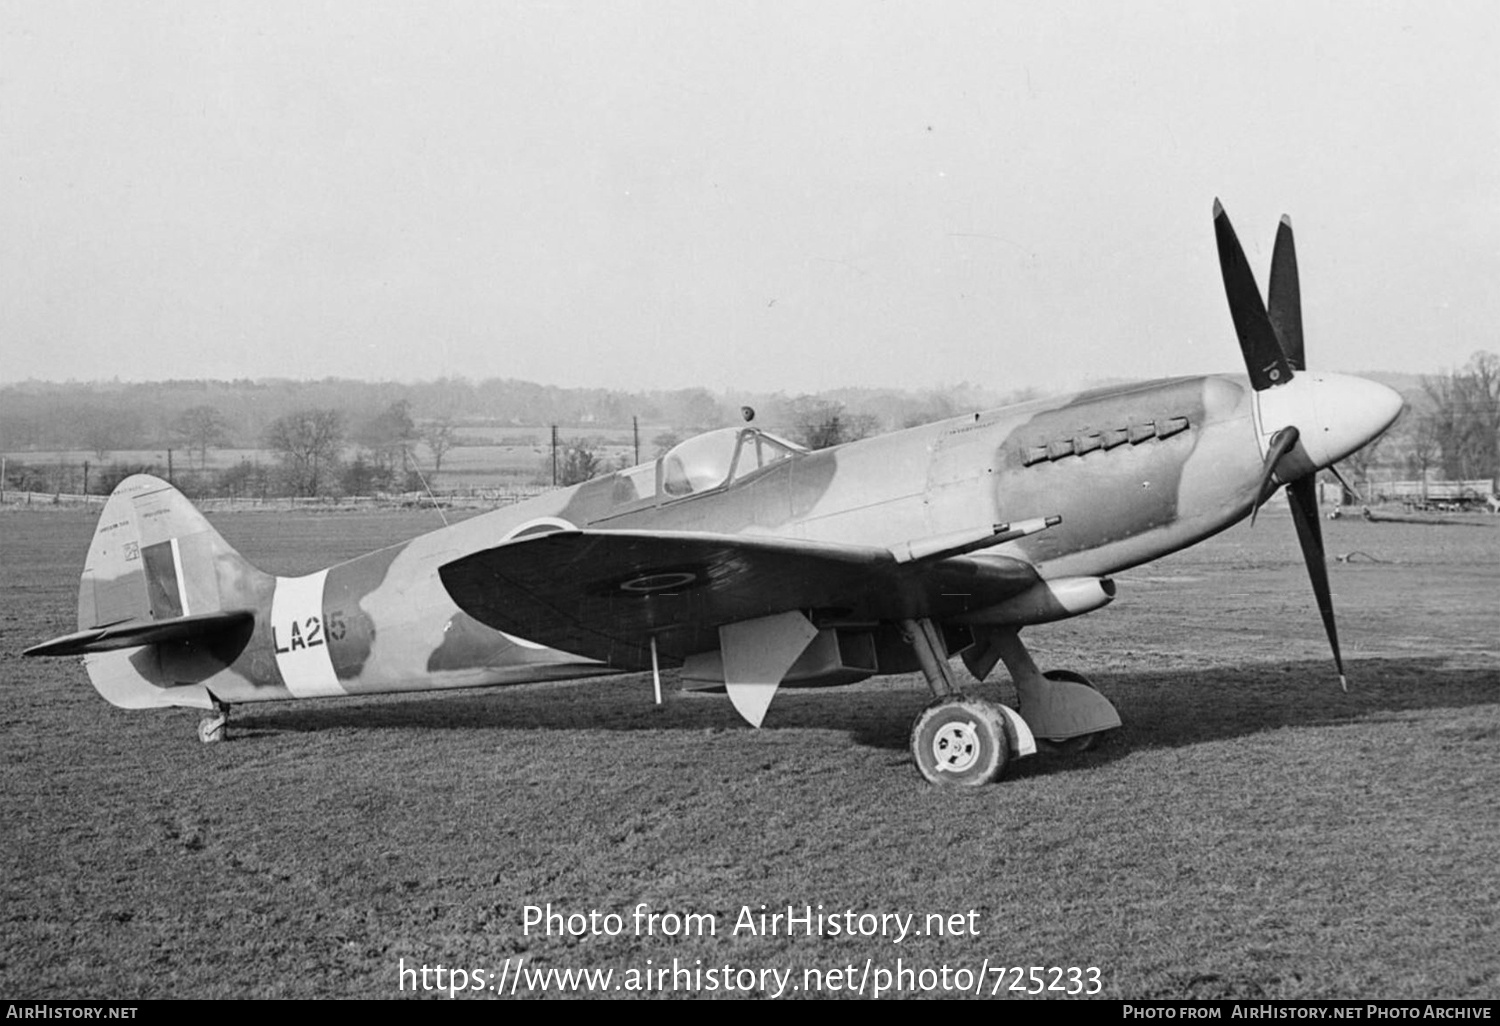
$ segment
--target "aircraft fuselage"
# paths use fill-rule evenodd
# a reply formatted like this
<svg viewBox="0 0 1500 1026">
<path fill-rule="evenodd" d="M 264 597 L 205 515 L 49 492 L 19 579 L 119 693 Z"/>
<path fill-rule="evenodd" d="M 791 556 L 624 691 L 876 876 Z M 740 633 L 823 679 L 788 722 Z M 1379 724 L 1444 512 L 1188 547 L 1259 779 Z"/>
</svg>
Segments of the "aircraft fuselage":
<svg viewBox="0 0 1500 1026">
<path fill-rule="evenodd" d="M 723 484 L 682 494 L 630 484 L 652 477 L 651 465 L 605 476 L 482 515 L 304 577 L 272 578 L 240 562 L 219 561 L 220 604 L 256 610 L 252 636 L 211 647 L 193 643 L 154 646 L 167 687 L 119 704 L 212 704 L 304 697 L 496 685 L 615 672 L 621 668 L 546 648 L 485 626 L 458 608 L 438 575 L 443 564 L 528 533 L 563 528 L 693 531 L 882 546 L 1002 523 L 1056 515 L 1059 525 L 988 550 L 1031 563 L 1043 579 L 1102 577 L 1187 547 L 1247 517 L 1255 503 L 1264 445 L 1255 393 L 1242 376 L 1211 375 L 1108 388 L 987 411 L 770 462 Z"/>
</svg>

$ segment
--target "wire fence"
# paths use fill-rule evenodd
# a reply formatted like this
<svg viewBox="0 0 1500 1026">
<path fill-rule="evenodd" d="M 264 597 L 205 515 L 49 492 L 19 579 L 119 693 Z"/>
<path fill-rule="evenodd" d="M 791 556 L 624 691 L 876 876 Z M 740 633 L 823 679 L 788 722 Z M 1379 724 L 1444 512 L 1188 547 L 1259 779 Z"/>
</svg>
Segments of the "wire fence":
<svg viewBox="0 0 1500 1026">
<path fill-rule="evenodd" d="M 320 497 L 207 497 L 194 500 L 194 506 L 205 512 L 299 511 L 320 512 L 430 508 L 435 505 L 445 508 L 498 508 L 531 499 L 552 489 L 539 486 L 518 486 L 503 488 L 475 488 L 436 493 L 433 497 L 419 492 L 370 496 Z M 101 495 L 7 489 L 0 493 L 0 508 L 101 508 L 108 498 Z"/>
</svg>

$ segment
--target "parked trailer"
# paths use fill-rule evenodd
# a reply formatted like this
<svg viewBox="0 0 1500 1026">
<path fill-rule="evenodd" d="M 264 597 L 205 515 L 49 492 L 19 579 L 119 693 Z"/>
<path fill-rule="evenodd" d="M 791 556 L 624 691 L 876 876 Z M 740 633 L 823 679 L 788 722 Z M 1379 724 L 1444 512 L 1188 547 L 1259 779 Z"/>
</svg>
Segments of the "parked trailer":
<svg viewBox="0 0 1500 1026">
<path fill-rule="evenodd" d="M 1478 509 L 1500 510 L 1495 493 L 1493 480 L 1487 479 L 1452 481 L 1401 481 L 1385 482 L 1378 485 L 1378 498 L 1383 501 L 1399 501 L 1410 510 L 1431 511 L 1470 511 Z"/>
</svg>

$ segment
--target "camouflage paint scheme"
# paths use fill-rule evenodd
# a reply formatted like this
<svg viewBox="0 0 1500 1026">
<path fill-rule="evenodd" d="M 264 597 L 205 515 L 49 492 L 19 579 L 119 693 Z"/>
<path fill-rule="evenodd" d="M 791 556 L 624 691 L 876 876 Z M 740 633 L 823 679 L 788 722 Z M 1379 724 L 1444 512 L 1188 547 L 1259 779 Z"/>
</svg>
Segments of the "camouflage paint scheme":
<svg viewBox="0 0 1500 1026">
<path fill-rule="evenodd" d="M 1038 582 L 1106 576 L 1188 546 L 1248 517 L 1256 503 L 1269 432 L 1284 420 L 1262 418 L 1262 398 L 1242 375 L 1215 375 L 1104 389 L 974 414 L 816 452 L 803 452 L 749 427 L 700 435 L 657 461 L 489 513 L 301 578 L 276 578 L 252 568 L 169 484 L 144 475 L 123 482 L 105 507 L 82 580 L 78 633 L 34 648 L 31 654 L 85 654 L 90 677 L 107 700 L 124 707 L 223 705 L 267 700 L 500 685 L 642 669 L 650 664 L 645 636 L 575 654 L 543 645 L 551 622 L 567 637 L 580 637 L 579 610 L 614 609 L 630 624 L 644 608 L 671 608 L 688 584 L 736 601 L 759 617 L 801 609 L 818 630 L 859 624 L 875 646 L 859 669 L 907 673 L 918 665 L 901 639 L 900 620 L 932 619 L 956 649 L 974 624 L 1019 626 L 1094 608 L 1016 612 L 1013 600 Z M 1380 385 L 1335 375 L 1302 375 L 1274 398 L 1329 435 L 1321 449 L 1306 445 L 1310 463 L 1324 467 L 1383 431 L 1400 411 L 1400 399 Z M 524 554 L 534 563 L 547 543 L 579 538 L 615 553 L 609 580 L 589 579 L 590 562 L 574 559 L 551 568 L 534 609 L 488 611 L 482 598 L 459 608 L 441 569 L 483 554 L 483 570 Z M 897 563 L 887 556 L 901 546 L 1043 517 L 1061 517 L 1056 525 L 988 548 Z M 679 613 L 656 618 L 663 665 L 677 664 L 718 649 L 725 621 L 683 622 Z M 702 450 L 723 456 L 691 492 L 668 488 L 673 458 Z M 622 556 L 610 532 L 652 533 Z M 511 636 L 495 623 L 533 623 L 542 637 Z M 813 682 L 837 683 L 869 674 L 862 672 L 813 676 Z M 1329 412 L 1342 405 L 1358 412 L 1347 424 Z"/>
<path fill-rule="evenodd" d="M 84 654 L 94 686 L 117 706 L 192 705 L 215 711 L 198 726 L 201 740 L 219 740 L 232 702 L 494 685 L 679 665 L 683 680 L 723 684 L 737 712 L 758 728 L 780 686 L 829 686 L 918 668 L 936 697 L 912 725 L 911 750 L 918 772 L 938 786 L 976 786 L 999 779 L 1009 758 L 1037 752 L 1037 740 L 1082 747 L 1122 722 L 1112 703 L 1071 670 L 1042 673 L 1019 638 L 1021 628 L 1099 609 L 1116 596 L 1111 574 L 1194 544 L 1244 518 L 1283 485 L 1335 665 L 1343 676 L 1313 475 L 1381 435 L 1403 409 L 1396 392 L 1360 378 L 1307 372 L 1295 244 L 1289 217 L 1278 226 L 1266 299 L 1218 200 L 1213 217 L 1221 272 L 1247 375 L 1194 377 L 1106 389 L 985 412 L 811 453 L 750 427 L 720 429 L 681 442 L 661 459 L 453 526 L 305 577 L 272 579 L 249 566 L 174 489 L 153 477 L 130 477 L 108 502 L 82 578 L 78 632 L 31 648 L 29 655 Z M 979 681 L 1002 662 L 1015 685 L 1018 709 L 963 693 L 950 664 L 955 652 Z"/>
</svg>

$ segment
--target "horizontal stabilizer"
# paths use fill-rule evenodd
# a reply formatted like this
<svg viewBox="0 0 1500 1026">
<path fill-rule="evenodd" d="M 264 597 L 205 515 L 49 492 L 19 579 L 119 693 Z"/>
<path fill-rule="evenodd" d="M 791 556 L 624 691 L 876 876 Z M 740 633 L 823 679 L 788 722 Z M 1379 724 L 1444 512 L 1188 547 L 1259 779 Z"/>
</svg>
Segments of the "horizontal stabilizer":
<svg viewBox="0 0 1500 1026">
<path fill-rule="evenodd" d="M 180 617 L 163 621 L 127 622 L 87 629 L 53 639 L 25 650 L 25 656 L 67 656 L 115 650 L 159 643 L 204 640 L 234 629 L 253 625 L 254 613 L 249 610 L 228 610 Z"/>
</svg>

